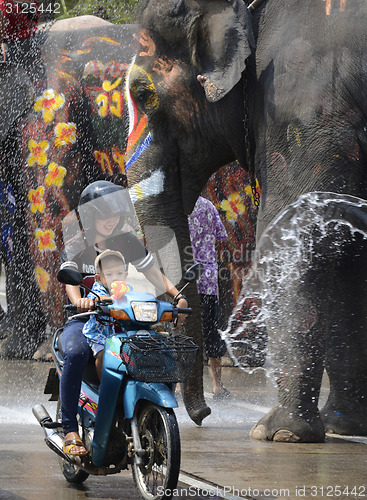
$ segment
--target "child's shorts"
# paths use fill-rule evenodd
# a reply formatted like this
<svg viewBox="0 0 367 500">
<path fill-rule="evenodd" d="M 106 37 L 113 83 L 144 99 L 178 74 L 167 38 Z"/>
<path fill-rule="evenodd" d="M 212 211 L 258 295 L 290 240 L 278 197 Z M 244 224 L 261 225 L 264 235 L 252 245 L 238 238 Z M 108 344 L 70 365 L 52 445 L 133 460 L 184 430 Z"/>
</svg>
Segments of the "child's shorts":
<svg viewBox="0 0 367 500">
<path fill-rule="evenodd" d="M 96 357 L 99 352 L 104 349 L 104 345 L 96 342 L 90 342 L 90 346 L 93 353 L 93 356 Z"/>
</svg>

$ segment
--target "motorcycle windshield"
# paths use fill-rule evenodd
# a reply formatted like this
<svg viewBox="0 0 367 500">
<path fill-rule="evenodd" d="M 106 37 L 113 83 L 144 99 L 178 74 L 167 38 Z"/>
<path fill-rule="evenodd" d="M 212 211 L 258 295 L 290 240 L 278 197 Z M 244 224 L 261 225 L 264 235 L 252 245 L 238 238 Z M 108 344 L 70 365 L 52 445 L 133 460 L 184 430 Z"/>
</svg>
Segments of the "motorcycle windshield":
<svg viewBox="0 0 367 500">
<path fill-rule="evenodd" d="M 126 275 L 108 272 L 106 276 L 102 276 L 108 284 L 110 293 L 110 280 L 115 276 L 114 281 L 125 281 L 133 291 L 142 291 L 151 293 L 158 297 L 174 285 L 178 285 L 182 275 L 178 246 L 174 232 L 170 228 L 162 226 L 152 226 L 144 227 L 139 221 L 129 194 L 129 189 L 121 189 L 87 202 L 68 214 L 62 221 L 63 251 L 63 261 L 73 262 L 84 277 L 95 275 L 95 268 L 96 258 L 106 250 L 118 251 L 123 256 Z M 101 266 L 97 267 L 97 271 L 103 269 L 103 257 Z"/>
</svg>

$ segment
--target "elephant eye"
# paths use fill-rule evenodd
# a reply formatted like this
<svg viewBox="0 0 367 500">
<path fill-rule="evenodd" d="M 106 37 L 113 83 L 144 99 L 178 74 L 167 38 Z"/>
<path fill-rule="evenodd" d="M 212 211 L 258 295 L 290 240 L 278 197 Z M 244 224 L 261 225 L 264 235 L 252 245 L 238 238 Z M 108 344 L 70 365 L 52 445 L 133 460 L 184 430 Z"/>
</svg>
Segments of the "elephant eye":
<svg viewBox="0 0 367 500">
<path fill-rule="evenodd" d="M 149 83 L 148 85 L 140 84 L 135 84 L 131 86 L 131 91 L 136 101 L 146 112 L 151 111 L 158 108 L 159 100 L 153 83 Z"/>
</svg>

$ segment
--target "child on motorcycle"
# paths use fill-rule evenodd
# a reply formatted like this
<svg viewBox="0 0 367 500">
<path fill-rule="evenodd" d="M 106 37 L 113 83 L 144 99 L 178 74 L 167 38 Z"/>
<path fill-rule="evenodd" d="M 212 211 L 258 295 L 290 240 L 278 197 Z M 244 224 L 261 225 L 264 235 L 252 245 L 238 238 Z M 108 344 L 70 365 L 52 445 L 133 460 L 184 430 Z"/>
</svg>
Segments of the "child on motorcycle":
<svg viewBox="0 0 367 500">
<path fill-rule="evenodd" d="M 127 267 L 124 258 L 120 252 L 112 250 L 105 250 L 95 258 L 95 281 L 91 290 L 100 297 L 101 300 L 110 298 L 111 294 L 111 283 L 125 281 L 127 274 Z M 114 333 L 114 326 L 106 316 L 106 323 L 98 322 L 95 316 L 91 316 L 83 328 L 83 333 L 86 337 L 90 347 L 96 360 L 96 367 L 99 378 L 101 378 L 104 347 L 106 338 Z M 87 297 L 95 300 L 95 295 L 90 292 Z"/>
</svg>

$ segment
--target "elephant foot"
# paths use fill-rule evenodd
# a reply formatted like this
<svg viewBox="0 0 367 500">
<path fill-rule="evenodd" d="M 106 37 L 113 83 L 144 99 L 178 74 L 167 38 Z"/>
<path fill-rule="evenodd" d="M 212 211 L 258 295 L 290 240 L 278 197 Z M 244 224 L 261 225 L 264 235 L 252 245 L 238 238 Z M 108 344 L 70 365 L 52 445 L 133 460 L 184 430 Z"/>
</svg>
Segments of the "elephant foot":
<svg viewBox="0 0 367 500">
<path fill-rule="evenodd" d="M 337 407 L 333 405 L 325 405 L 320 412 L 321 417 L 325 427 L 326 432 L 343 435 L 352 435 L 367 436 L 367 411 L 361 407 L 356 407 L 355 402 L 347 406 L 345 402 Z"/>
<path fill-rule="evenodd" d="M 0 312 L 0 339 L 4 339 L 11 335 L 13 332 L 13 323 L 9 316 L 1 314 L 2 309 Z"/>
<path fill-rule="evenodd" d="M 49 362 L 47 361 L 52 361 L 51 347 L 52 345 L 53 337 L 49 337 L 45 342 L 40 345 L 36 351 L 33 356 L 33 359 L 37 361 L 44 361 Z"/>
<path fill-rule="evenodd" d="M 250 432 L 250 438 L 258 440 L 264 440 L 293 443 L 302 442 L 323 442 L 325 438 L 324 428 L 321 420 L 318 415 L 314 415 L 306 419 L 301 417 L 288 409 L 277 405 L 252 428 Z"/>
<path fill-rule="evenodd" d="M 45 340 L 45 337 L 41 335 L 37 335 L 36 337 L 32 336 L 31 332 L 26 332 L 29 336 L 21 334 L 18 332 L 14 332 L 5 339 L 2 343 L 0 349 L 0 358 L 5 359 L 31 359 L 34 353 L 37 349 L 40 344 Z"/>
</svg>

